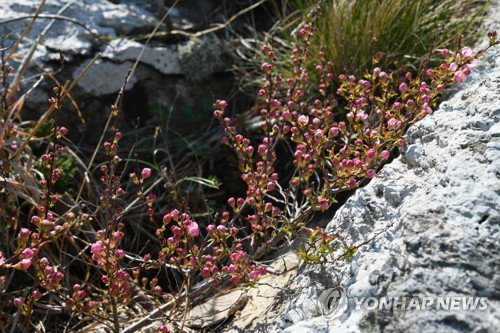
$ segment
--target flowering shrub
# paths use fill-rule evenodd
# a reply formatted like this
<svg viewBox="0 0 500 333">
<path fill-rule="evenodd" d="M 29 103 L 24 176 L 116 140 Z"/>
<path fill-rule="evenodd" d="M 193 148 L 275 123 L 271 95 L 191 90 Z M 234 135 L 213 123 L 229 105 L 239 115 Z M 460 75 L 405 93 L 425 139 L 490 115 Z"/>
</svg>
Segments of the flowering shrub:
<svg viewBox="0 0 500 333">
<path fill-rule="evenodd" d="M 294 77 L 284 77 L 273 71 L 276 52 L 266 45 L 261 49 L 268 54 L 268 62 L 261 64 L 267 80 L 258 93 L 266 106 L 260 110 L 263 139 L 259 142 L 254 142 L 243 136 L 225 115 L 226 101 L 217 101 L 214 115 L 224 127 L 226 135 L 222 142 L 232 147 L 239 159 L 242 178 L 247 185 L 246 198 L 228 199 L 235 217 L 249 224 L 256 238 L 261 238 L 254 244 L 261 244 L 269 250 L 276 245 L 276 239 L 288 235 L 285 231 L 294 230 L 301 225 L 313 211 L 323 211 L 329 208 L 338 193 L 356 188 L 365 180 L 375 177 L 377 171 L 389 158 L 395 147 L 402 147 L 406 145 L 404 134 L 407 127 L 431 113 L 446 86 L 463 82 L 477 63 L 478 54 L 474 54 L 469 47 L 464 47 L 455 52 L 444 49 L 440 52 L 444 59 L 438 68 L 430 68 L 415 77 L 409 72 L 401 76 L 396 72 L 388 73 L 377 66 L 360 78 L 353 75 L 338 74 L 339 88 L 332 84 L 335 75 L 332 70 L 332 63 L 324 58 L 324 53 L 320 52 L 314 74 L 321 78 L 316 92 L 321 98 L 311 99 L 305 92 L 310 74 L 303 65 L 311 55 L 307 50 L 315 31 L 314 22 L 317 15 L 309 14 L 309 21 L 299 31 L 305 47 L 292 50 L 292 62 L 297 65 L 293 68 Z M 293 166 L 280 175 L 275 170 L 279 154 L 279 159 L 293 162 Z M 490 46 L 497 44 L 495 32 L 490 32 Z M 383 55 L 379 51 L 373 60 L 376 64 Z"/>
<path fill-rule="evenodd" d="M 338 193 L 355 189 L 365 180 L 375 177 L 377 171 L 390 157 L 393 150 L 406 144 L 404 134 L 407 127 L 431 113 L 444 89 L 454 82 L 461 84 L 470 73 L 483 49 L 475 54 L 467 46 L 456 51 L 442 50 L 443 62 L 436 68 L 430 68 L 418 75 L 392 73 L 376 67 L 362 77 L 334 73 L 324 54 L 312 55 L 308 48 L 315 31 L 316 14 L 312 13 L 299 31 L 303 44 L 292 51 L 293 77 L 284 77 L 274 71 L 276 52 L 268 46 L 262 47 L 269 60 L 261 65 L 266 80 L 258 93 L 265 105 L 259 112 L 262 119 L 262 139 L 256 140 L 245 136 L 226 115 L 228 103 L 217 99 L 214 115 L 224 127 L 225 135 L 223 142 L 233 149 L 238 158 L 241 177 L 247 186 L 245 197 L 228 197 L 226 210 L 208 216 L 209 223 L 203 224 L 190 211 L 186 200 L 176 192 L 174 208 L 160 207 L 150 185 L 157 171 L 149 167 L 131 169 L 124 166 L 118 148 L 123 135 L 116 127 L 116 120 L 120 112 L 124 86 L 111 110 L 111 139 L 102 144 L 105 160 L 95 167 L 96 173 L 84 170 L 86 176 L 100 174 L 85 201 L 79 193 L 74 198 L 66 199 L 54 190 L 65 171 L 57 167 L 58 158 L 66 148 L 63 143 L 68 130 L 58 124 L 57 117 L 72 86 L 57 84 L 46 115 L 54 114 L 49 135 L 44 139 L 46 151 L 39 155 L 44 167 L 40 170 L 32 169 L 35 155 L 29 144 L 35 140 L 40 123 L 26 129 L 17 115 L 27 95 L 14 99 L 18 88 L 9 84 L 9 74 L 16 70 L 7 66 L 9 59 L 2 48 L 1 72 L 3 88 L 0 98 L 2 110 L 0 121 L 1 133 L 0 157 L 2 164 L 0 199 L 1 235 L 6 241 L 0 245 L 1 322 L 3 327 L 31 329 L 32 317 L 44 309 L 57 309 L 72 318 L 89 316 L 115 332 L 137 330 L 158 316 L 158 309 L 165 314 L 158 331 L 167 332 L 179 318 L 184 318 L 191 303 L 202 301 L 206 291 L 240 283 L 254 285 L 268 270 L 258 261 L 304 228 L 313 211 L 326 211 L 335 200 Z M 338 248 L 335 235 L 329 235 L 320 229 L 307 229 L 310 243 L 302 245 L 300 253 L 305 261 L 317 260 Z M 126 237 L 133 237 L 133 230 L 128 221 L 130 206 L 141 207 L 142 223 L 154 231 L 149 241 L 156 245 L 138 249 L 127 246 Z M 306 59 L 317 59 L 316 74 L 321 78 L 317 90 L 319 98 L 310 99 L 304 88 L 311 74 L 303 65 Z M 144 320 L 126 327 L 131 316 L 138 316 L 139 310 Z M 490 46 L 497 44 L 496 32 L 490 31 Z M 345 249 L 347 258 L 356 250 L 352 246 Z M 132 204 L 123 200 L 126 194 L 133 199 Z M 290 167 L 278 166 L 279 162 L 289 162 Z M 335 75 L 342 84 L 332 85 Z M 82 322 L 77 322 L 75 328 L 82 329 Z M 374 62 L 384 56 L 376 54 Z"/>
</svg>

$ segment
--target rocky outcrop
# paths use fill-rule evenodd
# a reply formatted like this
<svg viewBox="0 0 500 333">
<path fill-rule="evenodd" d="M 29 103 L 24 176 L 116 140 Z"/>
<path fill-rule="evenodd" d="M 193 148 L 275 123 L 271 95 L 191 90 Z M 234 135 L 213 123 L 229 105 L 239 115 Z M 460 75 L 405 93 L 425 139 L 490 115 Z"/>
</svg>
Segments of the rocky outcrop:
<svg viewBox="0 0 500 333">
<path fill-rule="evenodd" d="M 179 128 L 184 123 L 207 123 L 211 118 L 211 104 L 216 97 L 226 96 L 232 87 L 231 75 L 225 73 L 226 67 L 221 59 L 223 52 L 222 44 L 214 37 L 203 36 L 192 38 L 185 35 L 178 38 L 166 38 L 166 25 L 161 24 L 159 30 L 165 36 L 156 38 L 145 47 L 146 36 L 158 25 L 157 12 L 146 10 L 154 8 L 152 1 L 138 3 L 137 7 L 130 0 L 121 5 L 104 0 L 89 0 L 73 1 L 47 0 L 40 15 L 20 45 L 17 53 L 20 57 L 11 60 L 9 64 L 19 69 L 23 57 L 28 55 L 40 33 L 44 34 L 37 47 L 21 87 L 22 91 L 27 91 L 42 73 L 37 64 L 49 70 L 58 71 L 60 67 L 58 60 L 59 52 L 63 52 L 66 61 L 64 70 L 56 76 L 61 81 L 76 79 L 94 56 L 100 53 L 100 58 L 80 80 L 72 95 L 83 116 L 78 118 L 70 102 L 59 120 L 70 129 L 70 138 L 76 142 L 83 141 L 92 144 L 104 126 L 110 106 L 115 99 L 128 71 L 141 54 L 138 65 L 126 89 L 123 121 L 119 129 L 126 130 L 135 127 L 136 118 L 140 118 L 140 125 L 158 126 L 171 110 L 176 110 L 175 114 L 170 116 L 172 126 Z M 19 37 L 30 21 L 41 1 L 21 0 L 0 2 L 0 35 L 11 34 L 5 44 L 9 45 Z M 47 108 L 47 101 L 55 83 L 46 78 L 25 104 L 23 114 L 26 119 L 37 119 Z M 183 29 L 184 17 L 194 3 L 184 3 L 170 14 L 175 29 Z M 211 6 L 204 12 L 196 10 L 196 15 L 207 15 L 212 4 L 206 1 Z"/>
</svg>

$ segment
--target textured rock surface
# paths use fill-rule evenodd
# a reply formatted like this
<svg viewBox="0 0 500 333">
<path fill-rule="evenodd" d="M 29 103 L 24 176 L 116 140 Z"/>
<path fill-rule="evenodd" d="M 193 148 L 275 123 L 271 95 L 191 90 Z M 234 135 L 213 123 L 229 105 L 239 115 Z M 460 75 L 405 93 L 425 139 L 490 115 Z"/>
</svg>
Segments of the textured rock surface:
<svg viewBox="0 0 500 333">
<path fill-rule="evenodd" d="M 411 128 L 408 133 L 409 144 L 400 157 L 382 169 L 379 176 L 364 188 L 359 190 L 337 213 L 329 225 L 329 229 L 340 234 L 345 243 L 361 244 L 376 237 L 360 249 L 349 263 L 328 263 L 323 274 L 313 267 L 306 268 L 297 278 L 296 285 L 309 284 L 286 307 L 284 314 L 274 328 L 275 331 L 287 332 L 498 332 L 500 325 L 500 66 L 500 49 L 496 48 L 456 94 L 433 114 Z M 483 311 L 450 311 L 430 309 L 417 311 L 356 310 L 352 297 L 436 297 L 464 296 L 487 297 L 489 307 Z M 339 318 L 329 319 L 322 316 L 318 300 L 320 293 L 326 288 L 333 288 L 341 285 L 347 292 L 349 302 L 346 310 Z"/>
<path fill-rule="evenodd" d="M 193 123 L 197 131 L 198 123 L 205 125 L 212 119 L 211 106 L 215 97 L 227 96 L 232 88 L 232 77 L 224 72 L 225 68 L 220 58 L 224 49 L 214 38 L 201 37 L 191 41 L 186 37 L 174 39 L 156 39 L 144 48 L 144 39 L 134 40 L 139 36 L 151 33 L 158 22 L 156 12 L 146 11 L 151 7 L 151 1 L 136 6 L 132 4 L 117 4 L 104 0 L 83 0 L 77 1 L 47 0 L 41 14 L 19 47 L 17 54 L 26 56 L 40 33 L 46 28 L 56 14 L 73 20 L 56 19 L 40 41 L 29 67 L 21 86 L 21 90 L 28 90 L 42 73 L 37 64 L 56 72 L 59 68 L 59 50 L 63 52 L 66 61 L 64 71 L 57 76 L 59 80 L 75 80 L 93 57 L 100 53 L 101 57 L 80 80 L 72 95 L 83 115 L 84 125 L 75 114 L 73 107 L 69 105 L 61 120 L 64 126 L 70 128 L 70 138 L 76 142 L 81 141 L 93 144 L 104 126 L 109 109 L 123 83 L 128 71 L 142 52 L 139 64 L 126 88 L 123 122 L 118 125 L 124 131 L 134 128 L 138 117 L 142 126 L 161 126 L 162 120 L 173 109 L 176 113 L 170 116 L 174 128 Z M 9 34 L 8 45 L 18 38 L 30 21 L 30 15 L 34 14 L 40 2 L 29 0 L 1 0 L 0 5 L 0 35 Z M 37 119 L 47 108 L 47 100 L 52 93 L 53 82 L 48 77 L 30 97 L 23 110 L 24 119 Z M 22 56 L 9 62 L 15 69 L 19 69 Z M 187 137 L 192 129 L 183 127 L 180 133 Z M 183 3 L 184 12 L 195 3 Z M 165 26 L 161 25 L 160 30 L 166 30 Z M 177 20 L 183 16 L 178 13 Z"/>
</svg>

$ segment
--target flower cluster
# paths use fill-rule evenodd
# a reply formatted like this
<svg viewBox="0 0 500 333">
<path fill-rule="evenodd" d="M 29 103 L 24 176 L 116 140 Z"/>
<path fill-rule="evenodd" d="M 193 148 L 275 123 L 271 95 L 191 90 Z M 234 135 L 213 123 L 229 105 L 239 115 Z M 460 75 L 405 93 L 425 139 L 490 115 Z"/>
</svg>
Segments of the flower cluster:
<svg viewBox="0 0 500 333">
<path fill-rule="evenodd" d="M 222 267 L 222 271 L 230 273 L 230 280 L 234 285 L 242 281 L 239 281 L 243 278 L 245 282 L 254 282 L 258 280 L 260 276 L 267 274 L 267 270 L 265 266 L 256 265 L 251 263 L 251 259 L 246 252 L 242 250 L 238 250 L 230 255 L 230 264 Z"/>
<path fill-rule="evenodd" d="M 356 188 L 365 180 L 375 177 L 378 169 L 388 160 L 395 148 L 406 146 L 405 131 L 413 123 L 432 113 L 440 96 L 447 85 L 463 82 L 477 62 L 478 54 L 474 54 L 468 46 L 453 52 L 447 49 L 440 51 L 445 60 L 438 68 L 429 68 L 420 73 L 408 73 L 401 75 L 396 72 L 387 72 L 378 67 L 360 77 L 342 74 L 338 75 L 339 86 L 334 86 L 332 64 L 324 59 L 324 54 L 320 53 L 315 70 L 320 79 L 315 96 L 321 97 L 311 99 L 305 91 L 310 73 L 301 66 L 309 55 L 307 50 L 308 40 L 314 32 L 314 20 L 310 20 L 299 32 L 304 42 L 304 47 L 292 50 L 292 61 L 296 66 L 291 77 L 284 77 L 279 73 L 274 73 L 274 61 L 276 52 L 265 44 L 262 49 L 268 56 L 268 60 L 261 65 L 266 81 L 257 94 L 265 106 L 259 110 L 262 131 L 259 140 L 243 135 L 226 115 L 227 102 L 220 100 L 216 101 L 214 115 L 225 129 L 225 136 L 221 141 L 232 148 L 238 157 L 242 180 L 247 184 L 246 198 L 229 198 L 228 203 L 233 210 L 235 217 L 251 226 L 251 230 L 265 240 L 278 237 L 291 228 L 301 225 L 307 215 L 316 210 L 325 211 L 334 202 L 338 193 Z M 293 161 L 292 167 L 277 169 L 278 153 L 280 160 Z M 374 59 L 375 64 L 383 57 L 383 52 L 378 52 Z"/>
</svg>

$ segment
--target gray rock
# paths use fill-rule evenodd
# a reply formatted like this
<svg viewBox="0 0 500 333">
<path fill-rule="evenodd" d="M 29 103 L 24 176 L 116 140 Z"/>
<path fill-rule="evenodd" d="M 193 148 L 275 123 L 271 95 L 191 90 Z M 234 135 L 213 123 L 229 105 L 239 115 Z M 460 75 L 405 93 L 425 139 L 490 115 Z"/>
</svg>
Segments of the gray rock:
<svg viewBox="0 0 500 333">
<path fill-rule="evenodd" d="M 56 19 L 47 31 L 37 47 L 21 85 L 21 90 L 26 92 L 42 73 L 37 63 L 49 70 L 57 71 L 60 67 L 59 60 L 59 51 L 63 52 L 66 62 L 63 70 L 58 76 L 59 80 L 75 80 L 93 57 L 100 53 L 101 57 L 80 81 L 71 94 L 82 113 L 85 124 L 76 116 L 73 106 L 68 104 L 69 111 L 63 115 L 64 126 L 68 127 L 72 141 L 83 141 L 92 145 L 105 124 L 110 106 L 115 99 L 128 71 L 140 56 L 140 61 L 126 88 L 123 118 L 118 125 L 123 132 L 135 127 L 136 118 L 140 118 L 140 125 L 158 126 L 169 110 L 177 111 L 171 117 L 173 127 L 182 127 L 195 121 L 206 123 L 205 119 L 211 119 L 211 106 L 215 97 L 225 97 L 232 84 L 230 77 L 212 79 L 214 74 L 224 74 L 224 66 L 220 59 L 223 49 L 215 39 L 203 37 L 192 41 L 178 39 L 175 45 L 166 40 L 154 40 L 144 47 L 144 40 L 137 41 L 134 37 L 151 33 L 158 22 L 156 12 L 148 12 L 145 8 L 151 7 L 151 1 L 137 6 L 130 4 L 117 4 L 104 0 L 83 0 L 79 1 L 47 0 L 42 12 L 16 53 L 19 57 L 9 60 L 16 72 L 39 35 L 52 20 L 50 15 L 60 14 L 75 21 Z M 30 21 L 27 17 L 34 14 L 39 2 L 30 0 L 2 0 L 0 4 L 0 34 L 11 34 L 6 46 L 18 38 Z M 23 109 L 24 119 L 37 119 L 47 108 L 47 100 L 52 94 L 53 82 L 47 78 L 29 98 Z M 183 3 L 182 10 L 192 9 L 195 3 Z M 181 135 L 190 135 L 188 128 Z M 160 25 L 160 29 L 166 30 L 165 25 Z M 27 16 L 22 20 L 15 20 L 22 16 Z"/>
<path fill-rule="evenodd" d="M 221 60 L 222 48 L 215 38 L 194 38 L 179 47 L 179 61 L 182 72 L 186 78 L 192 82 L 200 82 L 205 81 L 211 77 L 216 72 L 223 70 L 224 66 L 223 62 Z"/>
</svg>

